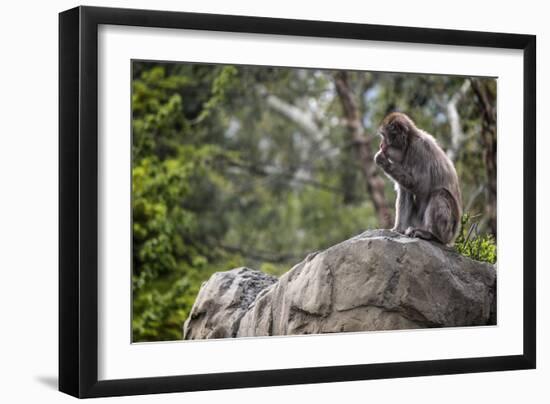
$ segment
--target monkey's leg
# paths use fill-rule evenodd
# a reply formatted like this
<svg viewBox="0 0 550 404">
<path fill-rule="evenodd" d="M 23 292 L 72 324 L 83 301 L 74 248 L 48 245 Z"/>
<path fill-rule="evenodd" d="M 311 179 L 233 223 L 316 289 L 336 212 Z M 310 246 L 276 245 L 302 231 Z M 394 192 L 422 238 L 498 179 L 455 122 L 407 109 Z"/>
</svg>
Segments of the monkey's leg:
<svg viewBox="0 0 550 404">
<path fill-rule="evenodd" d="M 418 238 L 423 239 L 429 241 L 435 241 L 441 243 L 441 240 L 440 240 L 431 232 L 427 230 L 416 228 L 409 227 L 406 231 L 405 234 L 409 237 Z"/>
<path fill-rule="evenodd" d="M 394 228 L 391 230 L 404 234 L 408 227 L 413 226 L 413 222 L 412 220 L 415 208 L 414 195 L 405 189 L 397 185 L 396 190 L 397 194 L 396 203 L 396 212 Z"/>
<path fill-rule="evenodd" d="M 437 190 L 432 195 L 424 213 L 423 222 L 421 228 L 414 228 L 409 231 L 410 235 L 428 240 L 434 240 L 446 245 L 451 242 L 454 234 L 455 224 L 454 225 L 452 200 L 451 200 L 448 192 L 444 190 Z"/>
</svg>

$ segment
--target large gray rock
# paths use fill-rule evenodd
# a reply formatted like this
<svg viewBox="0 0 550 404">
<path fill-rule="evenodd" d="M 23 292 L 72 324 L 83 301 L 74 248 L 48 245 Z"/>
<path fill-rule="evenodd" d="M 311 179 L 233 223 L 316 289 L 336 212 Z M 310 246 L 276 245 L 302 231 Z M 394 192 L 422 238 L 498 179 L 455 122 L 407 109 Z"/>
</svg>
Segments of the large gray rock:
<svg viewBox="0 0 550 404">
<path fill-rule="evenodd" d="M 496 272 L 494 266 L 469 259 L 448 248 L 419 239 L 410 238 L 385 230 L 372 230 L 352 238 L 321 252 L 311 254 L 277 280 L 260 272 L 243 268 L 215 274 L 201 288 L 191 313 L 184 326 L 184 339 L 302 334 L 483 325 L 496 324 Z"/>
<path fill-rule="evenodd" d="M 277 282 L 277 278 L 265 274 L 245 267 L 241 267 L 225 272 L 214 273 L 209 280 L 202 285 L 189 316 L 184 325 L 184 339 L 224 338 L 236 336 L 241 319 L 261 291 Z"/>
</svg>

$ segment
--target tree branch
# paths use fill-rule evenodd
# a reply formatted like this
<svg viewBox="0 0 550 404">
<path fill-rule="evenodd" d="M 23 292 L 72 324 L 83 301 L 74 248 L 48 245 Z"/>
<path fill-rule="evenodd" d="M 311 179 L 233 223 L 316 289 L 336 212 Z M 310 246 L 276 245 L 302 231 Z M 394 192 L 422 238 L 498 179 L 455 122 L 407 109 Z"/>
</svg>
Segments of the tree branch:
<svg viewBox="0 0 550 404">
<path fill-rule="evenodd" d="M 460 117 L 456 106 L 470 88 L 471 85 L 470 80 L 465 80 L 460 88 L 451 98 L 445 106 L 446 113 L 451 129 L 451 145 L 447 152 L 448 157 L 453 161 L 455 161 L 462 146 L 466 138 L 462 128 Z"/>
<path fill-rule="evenodd" d="M 486 212 L 488 219 L 488 226 L 490 230 L 496 237 L 497 233 L 496 210 L 497 182 L 496 183 L 497 172 L 496 149 L 496 126 L 497 122 L 495 101 L 495 97 L 488 86 L 488 82 L 477 79 L 471 79 L 471 83 L 483 117 L 481 142 L 483 146 L 483 152 L 487 178 L 488 179 L 487 194 Z"/>
<path fill-rule="evenodd" d="M 272 94 L 269 94 L 263 86 L 257 86 L 258 93 L 265 98 L 267 104 L 271 108 L 293 122 L 308 134 L 308 135 L 317 140 L 322 138 L 327 135 L 327 131 L 319 127 L 316 123 L 313 114 L 303 110 L 291 104 Z"/>
<path fill-rule="evenodd" d="M 287 178 L 291 182 L 297 182 L 313 186 L 325 190 L 337 193 L 343 192 L 340 188 L 331 186 L 315 180 L 296 176 L 294 172 L 280 170 L 275 167 L 269 166 L 262 167 L 255 165 L 249 165 L 238 162 L 237 161 L 227 160 L 227 164 L 234 167 L 245 170 L 251 174 L 266 177 L 280 177 Z"/>
<path fill-rule="evenodd" d="M 341 71 L 334 75 L 335 86 L 341 103 L 346 121 L 346 125 L 356 149 L 365 179 L 366 187 L 372 201 L 377 214 L 380 226 L 387 228 L 391 226 L 390 210 L 385 195 L 384 186 L 384 181 L 379 175 L 373 160 L 374 155 L 371 150 L 370 143 L 366 139 L 359 109 L 352 90 L 349 84 L 347 72 Z"/>
</svg>

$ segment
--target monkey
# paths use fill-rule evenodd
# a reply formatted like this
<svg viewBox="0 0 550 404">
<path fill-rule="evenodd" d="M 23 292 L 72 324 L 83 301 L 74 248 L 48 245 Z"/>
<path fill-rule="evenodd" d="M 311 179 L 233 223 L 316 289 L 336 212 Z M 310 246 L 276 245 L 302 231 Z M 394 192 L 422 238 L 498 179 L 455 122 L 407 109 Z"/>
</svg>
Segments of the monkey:
<svg viewBox="0 0 550 404">
<path fill-rule="evenodd" d="M 462 212 L 462 205 L 460 188 L 457 174 L 454 165 L 436 141 L 433 136 L 416 126 L 412 119 L 403 113 L 393 112 L 384 118 L 377 133 L 381 138 L 380 148 L 374 157 L 374 161 L 394 183 L 396 194 L 395 222 L 392 230 L 410 237 L 439 242 L 444 245 L 451 245 L 458 234 Z"/>
</svg>

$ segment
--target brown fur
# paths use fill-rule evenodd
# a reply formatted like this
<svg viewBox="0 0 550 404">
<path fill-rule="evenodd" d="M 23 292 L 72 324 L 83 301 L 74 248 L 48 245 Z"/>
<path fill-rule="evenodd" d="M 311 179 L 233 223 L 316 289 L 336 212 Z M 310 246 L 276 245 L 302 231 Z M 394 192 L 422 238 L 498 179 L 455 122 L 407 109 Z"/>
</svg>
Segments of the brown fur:
<svg viewBox="0 0 550 404">
<path fill-rule="evenodd" d="M 452 244 L 459 229 L 462 212 L 461 194 L 457 174 L 452 162 L 430 134 L 418 128 L 407 115 L 400 113 L 390 113 L 382 122 L 379 133 L 382 138 L 380 149 L 374 158 L 377 165 L 394 181 L 397 194 L 396 203 L 396 218 L 393 230 L 414 237 L 438 241 L 444 244 Z"/>
</svg>

